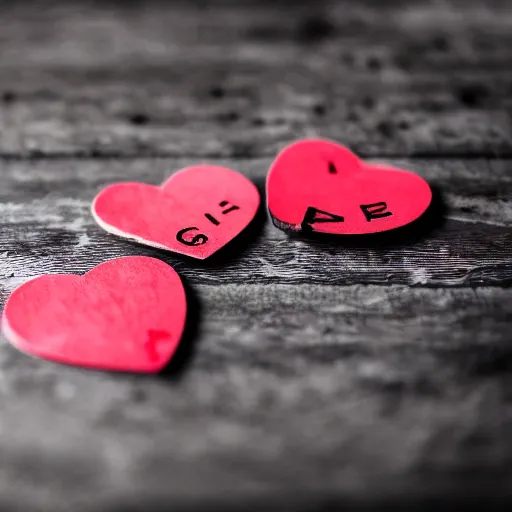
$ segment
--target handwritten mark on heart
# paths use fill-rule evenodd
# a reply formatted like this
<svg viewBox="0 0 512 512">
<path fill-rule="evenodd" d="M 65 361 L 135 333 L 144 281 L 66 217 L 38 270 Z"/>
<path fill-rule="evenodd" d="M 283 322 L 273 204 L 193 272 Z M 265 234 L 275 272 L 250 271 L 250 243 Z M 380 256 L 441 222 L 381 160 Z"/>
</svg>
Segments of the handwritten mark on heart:
<svg viewBox="0 0 512 512">
<path fill-rule="evenodd" d="M 215 253 L 240 233 L 254 218 L 260 203 L 259 192 L 253 183 L 241 174 L 226 168 L 216 166 L 202 165 L 184 169 L 176 173 L 162 185 L 158 187 L 140 183 L 120 183 L 108 186 L 97 195 L 92 206 L 92 214 L 100 226 L 109 232 L 151 246 L 175 252 L 203 260 Z"/>
<path fill-rule="evenodd" d="M 394 229 L 410 223 L 418 218 L 427 210 L 432 198 L 431 188 L 424 179 L 411 172 L 382 165 L 367 164 L 346 148 L 333 142 L 322 140 L 303 140 L 291 144 L 280 153 L 272 164 L 267 179 L 267 199 L 269 211 L 276 226 L 286 231 L 348 235 L 377 233 Z"/>
</svg>

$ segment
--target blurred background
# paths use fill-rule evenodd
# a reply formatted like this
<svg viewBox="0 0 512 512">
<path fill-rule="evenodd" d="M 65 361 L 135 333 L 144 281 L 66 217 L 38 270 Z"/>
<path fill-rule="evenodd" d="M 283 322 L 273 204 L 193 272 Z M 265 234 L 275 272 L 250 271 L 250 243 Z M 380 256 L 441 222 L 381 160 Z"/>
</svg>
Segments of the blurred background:
<svg viewBox="0 0 512 512">
<path fill-rule="evenodd" d="M 253 157 L 274 155 L 279 148 L 296 137 L 323 136 L 338 140 L 363 155 L 377 155 L 501 154 L 510 151 L 510 66 L 511 23 L 509 2 L 497 0 L 484 3 L 474 0 L 308 1 L 164 1 L 128 2 L 74 0 L 67 2 L 2 2 L 0 56 L 2 69 L 1 154 L 173 155 Z"/>
<path fill-rule="evenodd" d="M 496 509 L 510 504 L 512 438 L 510 325 L 512 316 L 512 203 L 512 2 L 507 0 L 153 1 L 0 1 L 0 304 L 15 287 L 31 277 L 48 272 L 81 273 L 110 258 L 132 254 L 155 256 L 171 264 L 186 281 L 191 317 L 180 354 L 166 375 L 148 378 L 86 371 L 28 358 L 0 342 L 0 509 L 29 511 L 190 510 L 320 510 L 359 507 L 376 511 L 387 505 L 417 510 L 471 504 Z M 120 240 L 101 231 L 90 215 L 90 201 L 103 186 L 125 180 L 158 184 L 184 166 L 205 162 L 228 166 L 250 177 L 263 192 L 267 169 L 280 148 L 301 137 L 323 137 L 339 141 L 363 157 L 412 170 L 427 179 L 437 194 L 433 219 L 401 237 L 337 244 L 291 238 L 270 225 L 263 207 L 254 230 L 218 260 L 200 263 Z"/>
</svg>

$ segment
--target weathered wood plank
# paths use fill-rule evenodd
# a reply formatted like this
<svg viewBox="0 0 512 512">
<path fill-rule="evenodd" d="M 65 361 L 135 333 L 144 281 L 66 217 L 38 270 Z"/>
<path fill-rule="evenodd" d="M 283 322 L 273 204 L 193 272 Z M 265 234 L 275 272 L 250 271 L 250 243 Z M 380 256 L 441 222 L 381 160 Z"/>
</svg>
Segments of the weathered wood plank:
<svg viewBox="0 0 512 512">
<path fill-rule="evenodd" d="M 1 276 L 5 278 L 25 279 L 44 273 L 78 273 L 87 271 L 107 259 L 129 255 L 144 255 L 158 257 L 172 265 L 185 277 L 195 281 L 215 284 L 252 282 L 269 283 L 285 283 L 350 284 L 354 283 L 401 284 L 420 286 L 509 286 L 512 279 L 512 265 L 510 254 L 512 235 L 511 231 L 490 226 L 478 227 L 454 221 L 447 224 L 443 231 L 434 231 L 424 240 L 413 242 L 392 241 L 389 246 L 383 245 L 386 238 L 379 238 L 383 244 L 350 242 L 311 242 L 294 239 L 273 240 L 264 236 L 247 240 L 246 248 L 226 248 L 223 255 L 201 265 L 172 255 L 110 237 L 94 228 L 82 234 L 50 227 L 45 223 L 17 224 L 9 228 L 2 226 L 3 238 L 0 242 L 2 261 L 0 268 Z"/>
<path fill-rule="evenodd" d="M 256 496 L 266 508 L 310 510 L 347 501 L 380 509 L 384 503 L 415 508 L 426 498 L 484 497 L 487 508 L 509 496 L 512 461 L 510 393 L 512 292 L 512 161 L 474 158 L 512 155 L 511 90 L 512 4 L 505 0 L 391 0 L 314 1 L 292 7 L 286 1 L 156 2 L 72 1 L 55 0 L 44 5 L 37 1 L 0 3 L 0 157 L 0 197 L 0 306 L 16 285 L 43 272 L 83 272 L 106 259 L 131 253 L 158 256 L 176 267 L 186 281 L 190 313 L 182 346 L 167 372 L 159 377 L 140 377 L 79 370 L 29 358 L 0 342 L 0 509 L 50 511 L 181 509 L 245 510 Z M 281 146 L 303 135 L 336 138 L 366 156 L 420 155 L 437 158 L 388 160 L 425 176 L 436 190 L 435 207 L 414 230 L 401 234 L 333 243 L 289 238 L 263 218 L 228 252 L 211 262 L 194 262 L 125 242 L 100 231 L 88 211 L 92 198 L 104 185 L 124 179 L 158 184 L 179 168 L 206 160 L 240 170 L 262 187 L 271 158 Z"/>
<path fill-rule="evenodd" d="M 0 229 L 1 277 L 16 281 L 45 272 L 84 272 L 106 259 L 129 254 L 143 254 L 157 256 L 172 264 L 186 277 L 196 282 L 216 284 L 245 282 L 341 284 L 362 283 L 452 286 L 509 285 L 512 277 L 510 246 L 512 242 L 512 209 L 509 199 L 512 192 L 512 178 L 509 161 L 483 161 L 417 160 L 389 162 L 415 171 L 426 178 L 441 193 L 431 212 L 412 228 L 385 235 L 366 238 L 344 238 L 340 241 L 311 241 L 287 236 L 269 223 L 264 214 L 241 239 L 211 262 L 196 262 L 127 242 L 105 233 L 95 224 L 89 210 L 94 195 L 105 185 L 120 180 L 138 180 L 157 184 L 175 171 L 194 162 L 186 159 L 109 160 L 85 160 L 3 161 L 0 177 Z M 262 186 L 270 160 L 213 161 L 237 169 Z"/>
<path fill-rule="evenodd" d="M 272 154 L 296 137 L 319 136 L 337 139 L 368 155 L 512 154 L 512 125 L 509 106 L 512 77 L 507 67 L 512 57 L 512 8 L 506 3 L 465 2 L 395 2 L 385 6 L 380 2 L 320 2 L 286 13 L 284 4 L 233 4 L 204 10 L 195 5 L 163 3 L 156 9 L 144 9 L 143 4 L 125 8 L 86 3 L 79 9 L 60 1 L 44 12 L 21 6 L 8 7 L 0 20 L 0 80 L 4 98 L 0 105 L 0 154 L 35 156 L 43 154 L 127 155 L 259 156 Z"/>
<path fill-rule="evenodd" d="M 202 306 L 193 319 L 197 325 L 197 346 L 190 345 L 179 365 L 161 379 L 83 371 L 45 362 L 19 354 L 5 344 L 0 345 L 1 392 L 0 495 L 24 510 L 108 510 L 108 505 L 130 502 L 135 508 L 147 509 L 147 499 L 158 499 L 163 510 L 177 504 L 216 508 L 225 500 L 241 511 L 253 494 L 296 503 L 331 496 L 334 501 L 347 497 L 374 502 L 391 497 L 403 503 L 469 488 L 476 474 L 480 493 L 503 492 L 511 476 L 509 377 L 506 371 L 512 363 L 508 327 L 512 308 L 512 290 L 491 288 L 441 290 L 370 286 L 335 287 L 325 286 L 249 285 L 209 286 L 194 286 L 194 300 Z"/>
<path fill-rule="evenodd" d="M 86 217 L 80 221 L 91 226 L 91 217 L 86 215 L 84 208 L 103 187 L 119 181 L 139 181 L 156 185 L 163 182 L 177 170 L 206 161 L 192 158 L 116 159 L 80 159 L 64 158 L 56 160 L 50 159 L 24 161 L 12 160 L 0 160 L 0 201 L 5 203 L 6 213 L 11 209 L 20 221 L 32 221 L 30 206 L 26 209 L 21 205 L 28 202 L 39 211 L 35 215 L 40 216 L 42 208 L 48 208 L 49 214 L 51 208 L 66 207 L 78 209 L 69 213 L 74 218 L 81 216 Z M 512 193 L 512 160 L 491 160 L 483 159 L 467 160 L 435 159 L 381 159 L 369 161 L 386 163 L 415 172 L 425 178 L 443 197 L 449 218 L 466 222 L 508 226 L 512 225 L 512 213 L 509 200 Z M 224 165 L 239 171 L 255 182 L 263 193 L 266 175 L 273 159 L 212 159 L 206 160 L 215 165 Z M 280 232 L 272 230 L 274 236 L 280 236 Z M 59 227 L 66 228 L 64 220 Z"/>
<path fill-rule="evenodd" d="M 16 101 L 0 104 L 0 152 L 4 155 L 38 156 L 48 154 L 159 156 L 238 157 L 270 156 L 297 137 L 324 137 L 342 141 L 364 155 L 502 155 L 512 155 L 512 126 L 509 112 L 502 108 L 512 87 L 512 75 L 494 76 L 479 106 L 469 108 L 458 96 L 456 81 L 479 83 L 486 77 L 470 75 L 459 79 L 449 76 L 421 78 L 408 75 L 361 78 L 347 76 L 347 70 L 326 61 L 323 70 L 305 69 L 303 64 L 287 66 L 285 71 L 257 66 L 236 67 L 225 80 L 214 77 L 218 64 L 193 68 L 189 64 L 175 65 L 167 78 L 161 69 L 136 68 L 125 74 L 119 72 L 71 70 L 64 72 L 19 72 L 11 70 L 0 71 L 3 86 L 17 91 Z M 217 81 L 225 82 L 226 96 L 220 99 L 210 98 L 209 90 L 215 90 Z"/>
<path fill-rule="evenodd" d="M 54 0 L 42 9 L 35 9 L 36 1 L 19 3 L 3 2 L 0 43 L 5 50 L 1 56 L 4 65 L 10 67 L 72 67 L 116 66 L 121 68 L 129 64 L 156 64 L 167 67 L 171 58 L 180 61 L 199 59 L 204 62 L 234 58 L 244 62 L 287 63 L 299 56 L 311 60 L 315 55 L 321 59 L 328 56 L 351 62 L 350 54 L 355 51 L 355 69 L 376 71 L 403 52 L 409 59 L 408 70 L 456 66 L 460 69 L 501 69 L 512 52 L 509 44 L 512 8 L 507 0 L 489 0 L 484 4 L 478 0 L 449 0 L 441 4 L 436 0 L 395 0 L 384 3 L 377 0 L 350 0 L 341 4 L 335 0 L 320 0 L 312 4 L 308 2 L 291 7 L 285 2 L 262 1 L 178 2 L 153 1 L 124 3 L 83 0 Z"/>
</svg>

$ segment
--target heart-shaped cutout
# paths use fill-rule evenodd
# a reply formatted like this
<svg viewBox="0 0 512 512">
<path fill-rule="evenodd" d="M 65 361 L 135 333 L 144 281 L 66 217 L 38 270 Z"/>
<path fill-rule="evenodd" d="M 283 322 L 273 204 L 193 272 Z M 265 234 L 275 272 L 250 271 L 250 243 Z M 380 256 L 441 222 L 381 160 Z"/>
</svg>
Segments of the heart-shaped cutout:
<svg viewBox="0 0 512 512">
<path fill-rule="evenodd" d="M 92 206 L 93 216 L 100 226 L 109 232 L 144 244 L 201 259 L 207 258 L 224 246 L 243 230 L 255 216 L 260 202 L 259 192 L 253 183 L 241 174 L 226 168 L 216 166 L 202 165 L 184 169 L 174 174 L 161 187 L 131 182 L 114 184 L 103 189 L 96 197 Z"/>
<path fill-rule="evenodd" d="M 106 370 L 152 373 L 160 371 L 169 361 L 176 349 L 183 332 L 186 318 L 186 295 L 178 274 L 170 266 L 155 258 L 131 256 L 111 260 L 101 264 L 82 276 L 63 274 L 51 274 L 35 278 L 15 289 L 7 301 L 2 318 L 2 330 L 9 341 L 18 349 L 29 354 L 67 364 Z"/>
<path fill-rule="evenodd" d="M 271 166 L 267 179 L 267 198 L 269 211 L 276 226 L 286 231 L 352 235 L 368 234 L 390 230 L 409 224 L 423 214 L 431 202 L 432 194 L 428 183 L 419 176 L 411 172 L 382 165 L 371 165 L 364 162 L 346 148 L 333 142 L 321 140 L 304 140 L 293 143 L 281 151 Z"/>
</svg>

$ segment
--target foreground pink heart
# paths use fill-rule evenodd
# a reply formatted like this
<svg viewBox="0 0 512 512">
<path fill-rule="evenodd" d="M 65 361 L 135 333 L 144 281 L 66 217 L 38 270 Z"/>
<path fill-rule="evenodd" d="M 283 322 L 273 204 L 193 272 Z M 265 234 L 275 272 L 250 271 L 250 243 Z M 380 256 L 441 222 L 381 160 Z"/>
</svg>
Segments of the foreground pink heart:
<svg viewBox="0 0 512 512">
<path fill-rule="evenodd" d="M 406 225 L 421 216 L 429 206 L 432 196 L 428 183 L 416 174 L 387 166 L 366 164 L 346 148 L 333 142 L 320 140 L 303 140 L 288 146 L 277 156 L 270 169 L 267 179 L 267 192 L 268 208 L 276 226 L 287 231 L 300 231 L 333 234 L 368 234 L 390 230 Z"/>
<path fill-rule="evenodd" d="M 258 190 L 252 182 L 239 173 L 223 167 L 204 165 L 182 169 L 159 187 L 140 183 L 121 183 L 112 185 L 99 192 L 92 205 L 92 213 L 99 225 L 109 232 L 144 244 L 201 259 L 207 258 L 224 246 L 244 229 L 254 217 L 258 209 L 260 200 Z"/>
<path fill-rule="evenodd" d="M 138 372 L 158 372 L 167 364 L 177 347 L 184 328 L 186 315 L 186 299 L 184 289 L 178 274 L 168 265 L 157 259 L 137 256 L 114 259 L 99 265 L 83 276 L 69 275 L 45 275 L 31 280 L 17 288 L 10 296 L 5 306 L 2 319 L 2 330 L 9 341 L 18 349 L 29 354 L 67 364 L 107 370 Z"/>
</svg>

